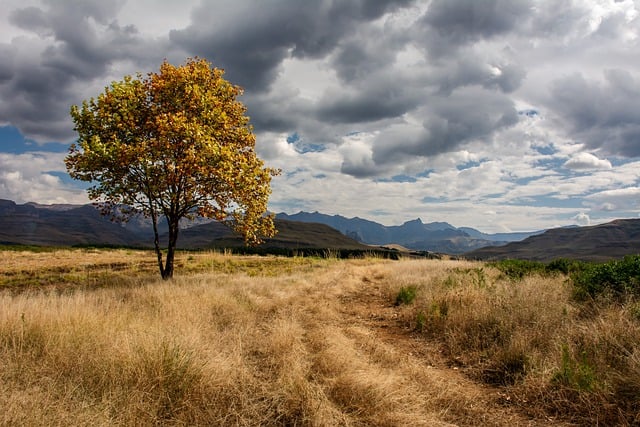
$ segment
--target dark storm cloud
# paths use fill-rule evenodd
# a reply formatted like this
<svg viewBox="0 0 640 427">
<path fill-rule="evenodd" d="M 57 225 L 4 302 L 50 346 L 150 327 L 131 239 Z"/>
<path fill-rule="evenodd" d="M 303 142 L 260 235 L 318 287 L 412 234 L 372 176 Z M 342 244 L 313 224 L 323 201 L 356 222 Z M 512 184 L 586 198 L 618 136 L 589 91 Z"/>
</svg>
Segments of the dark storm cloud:
<svg viewBox="0 0 640 427">
<path fill-rule="evenodd" d="M 424 100 L 422 94 L 404 82 L 387 79 L 375 79 L 370 85 L 352 93 L 345 91 L 327 93 L 319 102 L 317 108 L 317 117 L 322 121 L 330 123 L 362 123 L 398 117 L 420 105 Z"/>
<path fill-rule="evenodd" d="M 418 21 L 417 25 L 422 41 L 432 56 L 437 57 L 446 55 L 457 48 L 482 39 L 487 39 L 516 29 L 531 12 L 532 0 L 433 0 L 429 6 L 424 16 Z"/>
<path fill-rule="evenodd" d="M 512 92 L 519 88 L 526 75 L 526 72 L 524 68 L 518 64 L 507 64 L 499 68 L 500 74 L 490 79 L 485 85 L 485 87 L 499 87 L 503 92 L 508 93 Z"/>
<path fill-rule="evenodd" d="M 0 84 L 1 84 L 11 79 L 14 74 L 15 51 L 5 44 L 0 44 L 0 58 L 3 58 L 0 62 Z"/>
<path fill-rule="evenodd" d="M 0 46 L 0 123 L 14 123 L 27 137 L 41 140 L 69 140 L 73 135 L 68 112 L 70 105 L 81 101 L 81 93 L 98 93 L 114 72 L 114 64 L 126 63 L 135 71 L 153 71 L 165 57 L 178 62 L 191 55 L 201 55 L 227 71 L 227 79 L 246 88 L 243 100 L 257 132 L 299 133 L 310 143 L 340 144 L 342 136 L 354 130 L 378 133 L 371 160 L 348 163 L 345 170 L 366 174 L 372 165 L 412 155 L 428 156 L 454 150 L 470 141 L 491 139 L 495 133 L 517 121 L 513 98 L 527 103 L 522 84 L 541 93 L 549 92 L 546 108 L 555 113 L 572 136 L 594 149 L 604 146 L 614 154 L 637 155 L 638 113 L 630 104 L 637 98 L 637 76 L 611 71 L 601 83 L 580 76 L 558 80 L 549 87 L 552 76 L 531 84 L 538 63 L 527 58 L 532 52 L 543 60 L 550 51 L 553 61 L 562 49 L 578 58 L 579 54 L 562 45 L 573 40 L 568 35 L 581 34 L 589 27 L 590 8 L 580 1 L 476 0 L 369 0 L 304 1 L 286 0 L 217 2 L 204 1 L 192 11 L 191 23 L 186 28 L 166 31 L 166 37 L 151 38 L 139 33 L 136 27 L 115 21 L 123 1 L 81 0 L 45 0 L 41 7 L 20 8 L 8 14 L 11 24 L 31 34 Z M 307 82 L 314 90 L 310 100 L 286 82 L 276 81 L 286 59 L 317 59 L 328 82 Z M 588 42 L 603 40 L 610 46 L 634 25 L 622 11 L 606 15 Z M 408 117 L 424 126 L 399 126 Z M 402 17 L 381 16 L 393 11 L 402 12 Z M 307 84 L 298 75 L 295 84 Z M 412 12 L 424 14 L 407 20 Z"/>
<path fill-rule="evenodd" d="M 441 96 L 447 96 L 458 88 L 467 87 L 477 87 L 509 93 L 516 91 L 521 85 L 527 74 L 526 69 L 521 65 L 518 53 L 511 48 L 507 40 L 522 31 L 521 27 L 530 22 L 533 13 L 532 0 L 488 0 L 484 1 L 466 0 L 434 0 L 429 5 L 423 15 L 415 23 L 411 31 L 413 44 L 423 50 L 428 58 L 423 68 L 427 75 L 425 83 L 433 88 Z"/>
<path fill-rule="evenodd" d="M 77 0 L 57 1 L 44 2 L 50 7 L 46 11 L 33 7 L 13 11 L 9 18 L 14 25 L 37 34 L 43 38 L 48 37 L 54 40 L 42 53 L 41 64 L 45 70 L 60 74 L 59 78 L 65 75 L 71 78 L 88 78 L 102 75 L 111 60 L 126 54 L 132 44 L 137 44 L 135 28 L 131 27 L 120 28 L 113 20 L 120 2 L 86 1 Z M 104 32 L 98 35 L 97 26 L 104 27 Z"/>
<path fill-rule="evenodd" d="M 431 156 L 456 150 L 468 142 L 477 141 L 489 141 L 496 132 L 516 124 L 519 119 L 513 103 L 510 99 L 498 93 L 478 88 L 460 89 L 446 98 L 431 99 L 424 113 L 425 117 L 422 128 L 395 130 L 381 133 L 373 143 L 373 160 L 378 164 L 401 161 L 414 156 Z"/>
<path fill-rule="evenodd" d="M 488 89 L 498 89 L 506 93 L 512 92 L 519 88 L 526 75 L 526 71 L 518 63 L 489 64 L 485 62 L 479 57 L 469 52 L 456 58 L 451 61 L 447 61 L 444 65 L 434 69 L 429 78 L 433 84 L 438 86 L 438 90 L 441 95 L 448 95 L 455 89 L 459 87 L 466 86 L 478 85 Z"/>
<path fill-rule="evenodd" d="M 637 103 L 640 98 L 640 79 L 626 70 L 606 70 L 603 81 L 589 80 L 579 73 L 556 80 L 551 86 L 549 106 L 561 119 L 560 125 L 567 128 L 568 137 L 583 143 L 592 150 L 602 149 L 605 153 L 629 157 L 640 156 L 640 110 Z"/>
<path fill-rule="evenodd" d="M 341 166 L 341 173 L 358 178 L 372 178 L 380 175 L 385 171 L 380 166 L 373 162 L 373 160 L 369 157 L 364 157 L 356 159 L 345 158 Z"/>
<path fill-rule="evenodd" d="M 194 12 L 192 25 L 183 30 L 175 30 L 170 33 L 171 40 L 186 50 L 211 59 L 219 66 L 227 70 L 229 79 L 250 90 L 266 90 L 277 77 L 281 62 L 290 56 L 297 58 L 321 58 L 333 51 L 342 39 L 356 30 L 360 24 L 375 20 L 387 11 L 410 4 L 413 0 L 380 1 L 352 0 L 329 2 L 303 2 L 296 0 L 275 0 L 257 4 L 253 2 L 234 2 L 221 7 L 204 3 Z"/>
<path fill-rule="evenodd" d="M 3 59 L 0 69 L 0 122 L 8 122 L 18 127 L 25 136 L 42 141 L 58 140 L 63 141 L 70 139 L 73 135 L 68 113 L 70 105 L 81 101 L 78 97 L 78 89 L 95 81 L 106 75 L 114 61 L 130 60 L 136 63 L 143 63 L 158 49 L 145 42 L 132 26 L 120 26 L 114 19 L 121 2 L 86 1 L 82 0 L 58 1 L 44 1 L 45 9 L 31 7 L 14 10 L 8 16 L 13 25 L 33 34 L 33 37 L 16 38 L 10 43 L 0 45 Z"/>
<path fill-rule="evenodd" d="M 368 26 L 369 27 L 361 27 L 355 32 L 340 42 L 331 60 L 331 64 L 337 75 L 344 83 L 357 85 L 359 81 L 388 67 L 394 63 L 398 54 L 411 40 L 404 28 L 393 28 L 387 25 L 381 28 Z"/>
<path fill-rule="evenodd" d="M 345 82 L 352 82 L 355 80 L 360 79 L 366 76 L 370 73 L 393 62 L 394 52 L 387 50 L 380 52 L 375 46 L 367 45 L 367 40 L 363 43 L 359 40 L 353 40 L 342 45 L 339 50 L 333 61 L 333 65 L 340 79 Z"/>
<path fill-rule="evenodd" d="M 254 93 L 245 93 L 241 101 L 246 105 L 252 126 L 259 132 L 273 132 L 280 133 L 291 132 L 300 126 L 300 117 L 309 114 L 310 106 L 306 103 L 298 99 L 294 91 L 284 91 L 276 94 Z"/>
<path fill-rule="evenodd" d="M 423 22 L 442 34 L 455 40 L 467 41 L 490 37 L 508 31 L 517 26 L 522 15 L 528 13 L 533 2 L 526 0 L 486 0 L 482 1 L 470 0 L 434 0 L 429 7 L 428 11 L 423 18 Z"/>
<path fill-rule="evenodd" d="M 519 22 L 518 24 L 524 27 L 524 32 L 532 37 L 546 39 L 544 38 L 558 39 L 582 29 L 589 25 L 589 19 L 590 9 L 594 6 L 580 0 L 567 0 L 563 1 L 557 1 L 535 2 L 531 8 L 532 13 L 529 22 Z"/>
<path fill-rule="evenodd" d="M 9 15 L 10 22 L 18 27 L 26 30 L 35 32 L 41 35 L 46 35 L 50 33 L 50 27 L 49 20 L 45 13 L 40 9 L 36 7 L 26 7 L 28 8 L 19 9 L 11 12 L 10 17 Z"/>
<path fill-rule="evenodd" d="M 313 101 L 299 97 L 297 90 L 290 88 L 281 89 L 271 93 L 246 91 L 242 98 L 242 102 L 246 105 L 251 124 L 257 133 L 266 132 L 290 135 L 296 133 L 304 136 L 305 140 L 313 144 L 339 144 L 344 133 L 349 132 L 332 125 L 316 120 L 316 106 Z"/>
</svg>

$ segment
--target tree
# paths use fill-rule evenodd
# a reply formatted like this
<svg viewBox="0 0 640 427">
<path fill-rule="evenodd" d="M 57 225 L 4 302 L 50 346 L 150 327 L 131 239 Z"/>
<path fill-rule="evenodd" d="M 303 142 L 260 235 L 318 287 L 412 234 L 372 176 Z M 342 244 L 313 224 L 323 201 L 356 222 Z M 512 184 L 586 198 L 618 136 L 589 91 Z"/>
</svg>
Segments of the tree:
<svg viewBox="0 0 640 427">
<path fill-rule="evenodd" d="M 101 207 L 103 214 L 111 213 L 114 220 L 126 221 L 139 212 L 151 219 L 154 233 L 154 244 L 162 279 L 173 277 L 175 250 L 179 232 L 179 223 L 182 218 L 190 218 L 195 214 L 225 222 L 242 235 L 248 244 L 258 244 L 262 238 L 275 235 L 273 217 L 266 214 L 271 179 L 278 171 L 266 167 L 255 151 L 255 139 L 244 105 L 237 99 L 243 90 L 223 79 L 223 70 L 215 68 L 205 59 L 194 58 L 177 67 L 165 62 L 161 65 L 159 73 L 124 77 L 122 81 L 112 83 L 98 96 L 70 109 L 78 137 L 77 143 L 71 145 L 65 163 L 70 176 L 75 179 L 91 182 L 87 195 Z M 159 238 L 158 221 L 166 217 L 168 232 L 165 264 Z"/>
</svg>

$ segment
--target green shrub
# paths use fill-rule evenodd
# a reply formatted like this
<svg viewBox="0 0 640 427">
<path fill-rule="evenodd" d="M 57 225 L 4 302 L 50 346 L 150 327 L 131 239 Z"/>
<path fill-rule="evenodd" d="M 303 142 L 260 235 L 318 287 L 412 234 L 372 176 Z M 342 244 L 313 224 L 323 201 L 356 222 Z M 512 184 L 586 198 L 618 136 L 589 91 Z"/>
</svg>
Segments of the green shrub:
<svg viewBox="0 0 640 427">
<path fill-rule="evenodd" d="M 427 325 L 427 317 L 423 311 L 420 311 L 416 316 L 416 325 L 415 330 L 419 332 L 423 332 L 425 329 Z"/>
<path fill-rule="evenodd" d="M 567 275 L 571 273 L 576 272 L 582 269 L 584 265 L 584 263 L 580 261 L 563 258 L 559 258 L 552 261 L 548 263 L 545 267 L 545 271 L 548 273 L 561 273 Z"/>
<path fill-rule="evenodd" d="M 588 361 L 585 352 L 582 353 L 581 360 L 576 360 L 571 356 L 568 345 L 562 346 L 562 358 L 560 371 L 556 372 L 552 378 L 552 383 L 565 386 L 580 391 L 594 391 L 597 386 L 595 371 Z"/>
<path fill-rule="evenodd" d="M 490 265 L 500 270 L 507 277 L 514 280 L 522 280 L 525 276 L 536 273 L 541 274 L 545 273 L 545 264 L 540 262 L 535 261 L 511 259 L 492 262 Z"/>
<path fill-rule="evenodd" d="M 640 255 L 625 256 L 622 260 L 616 260 L 601 264 L 588 264 L 571 274 L 571 278 L 574 286 L 574 296 L 578 299 L 583 299 L 596 297 L 605 294 L 611 294 L 617 297 L 624 295 L 629 295 L 640 296 Z"/>
<path fill-rule="evenodd" d="M 430 309 L 430 316 L 436 319 L 446 318 L 448 314 L 449 310 L 449 302 L 445 299 L 441 300 L 443 301 L 438 302 L 436 301 L 432 302 Z"/>
<path fill-rule="evenodd" d="M 507 277 L 514 280 L 520 280 L 529 275 L 536 274 L 545 276 L 559 273 L 566 275 L 581 271 L 586 264 L 580 261 L 563 258 L 558 258 L 546 264 L 538 261 L 511 259 L 503 260 L 490 263 L 490 265 L 500 270 Z"/>
<path fill-rule="evenodd" d="M 476 268 L 470 271 L 472 271 L 473 280 L 472 278 L 474 285 L 475 285 L 479 288 L 483 288 L 487 287 L 487 280 L 486 275 L 483 268 Z"/>
<path fill-rule="evenodd" d="M 417 288 L 414 284 L 409 286 L 401 288 L 396 297 L 395 305 L 409 304 L 413 302 L 416 296 Z"/>
</svg>

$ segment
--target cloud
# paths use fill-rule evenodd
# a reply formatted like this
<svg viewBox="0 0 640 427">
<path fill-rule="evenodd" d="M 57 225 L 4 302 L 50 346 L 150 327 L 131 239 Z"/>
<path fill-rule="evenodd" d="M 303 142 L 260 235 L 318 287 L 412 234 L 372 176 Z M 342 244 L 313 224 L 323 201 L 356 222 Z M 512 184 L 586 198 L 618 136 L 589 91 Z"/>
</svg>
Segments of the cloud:
<svg viewBox="0 0 640 427">
<path fill-rule="evenodd" d="M 589 23 L 593 9 L 592 5 L 577 1 L 569 0 L 571 1 L 557 2 L 552 1 L 542 2 L 537 2 L 530 6 L 531 14 L 526 26 L 527 30 L 527 35 L 541 39 L 554 39 L 564 42 L 570 39 L 589 32 Z"/>
<path fill-rule="evenodd" d="M 583 212 L 578 213 L 578 214 L 571 218 L 572 219 L 578 224 L 582 226 L 588 226 L 591 224 L 591 220 L 588 214 L 587 214 Z"/>
<path fill-rule="evenodd" d="M 356 135 L 346 138 L 348 140 L 340 147 L 339 152 L 343 157 L 343 161 L 341 167 L 341 173 L 347 174 L 357 178 L 366 178 L 379 176 L 384 174 L 387 170 L 382 170 L 372 159 L 371 147 L 363 137 L 363 135 Z"/>
<path fill-rule="evenodd" d="M 317 108 L 317 118 L 322 121 L 332 123 L 362 123 L 398 117 L 416 108 L 422 101 L 421 91 L 413 88 L 402 81 L 388 76 L 387 78 L 373 79 L 368 82 L 366 88 L 359 88 L 353 92 L 343 89 L 328 92 L 319 100 Z"/>
<path fill-rule="evenodd" d="M 404 50 L 411 45 L 412 40 L 409 34 L 413 20 L 398 16 L 389 15 L 385 17 L 384 23 L 371 23 L 367 25 L 360 25 L 351 33 L 345 36 L 337 45 L 330 57 L 330 65 L 335 71 L 336 75 L 343 83 L 357 85 L 361 82 L 367 80 L 371 75 L 375 75 L 392 67 Z"/>
<path fill-rule="evenodd" d="M 263 159 L 267 160 L 271 164 L 277 161 L 287 164 L 297 154 L 293 145 L 288 143 L 286 134 L 268 133 L 263 133 L 260 143 L 256 148 L 258 155 Z"/>
<path fill-rule="evenodd" d="M 582 74 L 578 73 L 556 80 L 551 84 L 549 105 L 560 118 L 568 137 L 583 142 L 587 148 L 594 150 L 601 149 L 603 153 L 628 157 L 640 157 L 640 146 L 637 142 L 640 138 L 640 111 L 637 107 L 637 101 L 640 97 L 640 82 L 635 75 L 626 70 L 613 69 L 604 71 L 604 81 L 585 78 Z"/>
<path fill-rule="evenodd" d="M 39 8 L 31 6 L 21 9 L 14 10 L 9 16 L 10 22 L 19 28 L 39 34 L 41 36 L 47 36 L 52 34 L 49 20 L 45 13 Z"/>
<path fill-rule="evenodd" d="M 631 187 L 621 188 L 610 190 L 605 190 L 591 194 L 585 197 L 586 204 L 592 207 L 592 209 L 604 211 L 616 211 L 637 212 L 640 208 L 640 187 L 633 186 Z"/>
<path fill-rule="evenodd" d="M 512 101 L 503 95 L 475 87 L 458 89 L 448 97 L 433 97 L 430 104 L 420 113 L 426 117 L 421 126 L 413 125 L 390 127 L 388 131 L 381 132 L 373 142 L 373 160 L 378 164 L 400 161 L 404 158 L 414 156 L 428 157 L 443 153 L 456 151 L 468 143 L 475 141 L 489 142 L 497 131 L 511 127 L 518 122 L 519 117 Z"/>
<path fill-rule="evenodd" d="M 583 152 L 573 156 L 563 164 L 563 167 L 574 170 L 606 169 L 611 169 L 612 165 L 610 161 L 605 159 L 600 159 L 592 154 Z"/>
<path fill-rule="evenodd" d="M 45 1 L 43 7 L 30 6 L 13 10 L 9 14 L 9 22 L 29 35 L 15 38 L 9 43 L 0 44 L 0 50 L 8 57 L 7 65 L 0 66 L 0 123 L 12 123 L 28 138 L 41 142 L 70 140 L 73 135 L 71 122 L 68 113 L 70 105 L 81 102 L 86 91 L 98 81 L 101 87 L 106 85 L 100 80 L 108 75 L 115 64 L 128 61 L 143 64 L 156 55 L 161 58 L 160 45 L 141 36 L 133 25 L 120 26 L 115 18 L 124 1 L 113 2 L 68 0 L 64 1 Z"/>
<path fill-rule="evenodd" d="M 309 103 L 299 98 L 296 90 L 288 88 L 281 88 L 275 93 L 268 94 L 264 93 L 245 93 L 242 98 L 242 102 L 247 106 L 247 113 L 250 117 L 251 123 L 259 132 L 291 132 L 296 130 L 300 126 L 301 118 L 312 114 L 312 108 Z"/>
<path fill-rule="evenodd" d="M 417 25 L 417 29 L 421 36 L 421 40 L 431 56 L 438 57 L 449 55 L 451 51 L 463 46 L 485 39 L 489 39 L 516 29 L 531 12 L 530 2 L 525 0 L 487 0 L 480 2 L 472 0 L 435 0 L 430 3 L 427 11 Z"/>
<path fill-rule="evenodd" d="M 439 94 L 448 95 L 457 88 L 463 86 L 478 85 L 488 89 L 498 89 L 506 93 L 514 92 L 521 84 L 526 75 L 526 71 L 519 65 L 500 58 L 493 60 L 489 58 L 484 58 L 469 52 L 467 52 L 445 66 L 435 70 L 431 77 L 439 87 Z"/>
<path fill-rule="evenodd" d="M 223 5 L 204 2 L 194 11 L 192 25 L 182 30 L 170 31 L 170 40 L 190 52 L 209 58 L 225 69 L 232 80 L 252 91 L 267 90 L 278 76 L 282 62 L 290 55 L 295 58 L 318 58 L 330 54 L 344 38 L 356 31 L 359 25 L 375 20 L 388 11 L 411 4 L 412 0 L 376 1 L 362 0 L 327 2 L 300 2 L 296 0 L 277 0 L 266 5 L 256 6 L 255 2 L 243 1 L 227 2 Z"/>
<path fill-rule="evenodd" d="M 34 152 L 15 155 L 0 152 L 0 198 L 12 200 L 18 203 L 37 201 L 41 203 L 88 203 L 88 198 L 81 189 L 64 182 L 59 176 L 66 176 L 63 161 L 65 154 L 61 153 L 56 154 L 45 152 Z"/>
</svg>

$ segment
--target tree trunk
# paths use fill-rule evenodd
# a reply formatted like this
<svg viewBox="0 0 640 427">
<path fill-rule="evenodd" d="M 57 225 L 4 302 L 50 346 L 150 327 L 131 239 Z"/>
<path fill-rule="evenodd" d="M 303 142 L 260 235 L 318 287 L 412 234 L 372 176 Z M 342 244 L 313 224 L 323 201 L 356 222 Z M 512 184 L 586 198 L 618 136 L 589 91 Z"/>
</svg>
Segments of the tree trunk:
<svg viewBox="0 0 640 427">
<path fill-rule="evenodd" d="M 179 224 L 178 219 L 174 218 L 168 218 L 169 232 L 169 237 L 168 242 L 166 262 L 162 274 L 162 278 L 165 280 L 171 279 L 173 277 L 174 267 L 174 262 L 175 252 L 179 229 Z"/>
<path fill-rule="evenodd" d="M 152 207 L 151 212 L 151 216 L 153 228 L 154 236 L 154 246 L 157 257 L 158 264 L 161 276 L 164 280 L 165 276 L 165 271 L 163 263 L 162 251 L 160 247 L 158 230 L 157 223 L 157 216 L 155 212 Z"/>
</svg>

